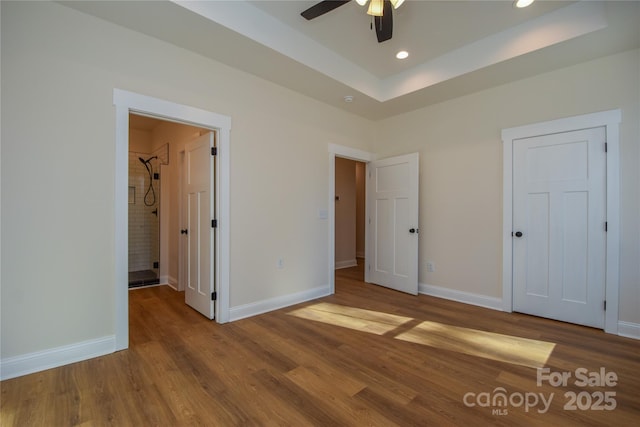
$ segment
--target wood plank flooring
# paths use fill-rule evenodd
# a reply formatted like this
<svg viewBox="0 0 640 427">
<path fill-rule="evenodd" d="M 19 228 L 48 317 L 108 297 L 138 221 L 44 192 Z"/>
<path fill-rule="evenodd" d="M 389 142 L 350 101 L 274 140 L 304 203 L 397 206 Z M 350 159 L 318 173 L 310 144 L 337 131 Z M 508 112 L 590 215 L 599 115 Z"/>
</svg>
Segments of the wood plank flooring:
<svg viewBox="0 0 640 427">
<path fill-rule="evenodd" d="M 361 282 L 361 268 L 338 270 L 335 295 L 222 326 L 208 321 L 184 304 L 184 294 L 163 286 L 130 291 L 130 350 L 2 382 L 0 426 L 356 426 L 490 425 L 625 426 L 640 425 L 640 341 L 608 335 L 598 330 L 524 315 L 504 313 L 421 295 L 414 297 Z M 575 373 L 579 367 L 592 374 L 603 368 L 616 374 L 616 386 L 581 386 Z M 538 387 L 536 363 L 548 368 L 552 377 L 571 373 L 566 385 L 552 387 L 547 380 Z M 551 402 L 547 408 L 541 399 Z"/>
</svg>

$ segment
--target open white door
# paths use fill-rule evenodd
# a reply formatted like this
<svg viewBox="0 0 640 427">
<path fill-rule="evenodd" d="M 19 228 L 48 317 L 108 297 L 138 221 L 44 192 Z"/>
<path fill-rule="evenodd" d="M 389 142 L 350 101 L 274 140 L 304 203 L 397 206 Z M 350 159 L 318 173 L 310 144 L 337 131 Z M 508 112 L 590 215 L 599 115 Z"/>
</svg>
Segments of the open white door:
<svg viewBox="0 0 640 427">
<path fill-rule="evenodd" d="M 184 186 L 186 228 L 182 230 L 187 236 L 185 303 L 210 319 L 214 319 L 214 302 L 213 298 L 215 269 L 214 256 L 214 230 L 212 222 L 214 215 L 214 198 L 212 194 L 214 175 L 214 157 L 211 150 L 214 145 L 214 132 L 210 132 L 185 145 L 185 173 Z"/>
<path fill-rule="evenodd" d="M 418 293 L 418 210 L 419 157 L 417 152 L 411 154 L 369 162 L 368 167 L 367 200 L 368 206 L 367 237 L 367 265 L 365 269 L 365 281 L 415 295 Z"/>
</svg>

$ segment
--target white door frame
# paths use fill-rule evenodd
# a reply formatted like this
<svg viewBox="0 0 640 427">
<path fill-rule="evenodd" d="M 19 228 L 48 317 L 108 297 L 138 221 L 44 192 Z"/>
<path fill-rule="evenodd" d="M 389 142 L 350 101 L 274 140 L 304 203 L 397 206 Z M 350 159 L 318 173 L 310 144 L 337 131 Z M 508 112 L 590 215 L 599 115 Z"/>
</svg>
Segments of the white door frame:
<svg viewBox="0 0 640 427">
<path fill-rule="evenodd" d="M 375 154 L 368 152 L 348 147 L 330 143 L 328 147 L 329 154 L 328 217 L 328 267 L 329 289 L 330 294 L 335 293 L 335 158 L 338 157 L 368 163 L 376 159 Z M 369 227 L 368 221 L 365 221 L 365 251 L 367 246 L 366 241 L 368 239 Z M 364 216 L 368 219 L 368 207 Z M 365 260 L 369 255 L 365 252 Z M 368 206 L 368 202 L 364 204 Z"/>
<path fill-rule="evenodd" d="M 183 185 L 184 187 L 184 172 L 185 152 L 184 148 L 177 153 L 176 163 L 177 161 L 178 183 L 177 189 L 178 195 L 178 199 L 181 205 L 178 211 L 178 221 L 179 227 L 182 231 L 185 223 L 184 194 Z M 185 290 L 186 275 L 185 271 L 186 265 L 186 239 L 180 238 L 178 248 L 178 275 L 177 279 L 176 290 L 181 291 Z"/>
<path fill-rule="evenodd" d="M 503 155 L 503 271 L 503 311 L 512 312 L 513 284 L 512 234 L 513 228 L 513 144 L 515 140 L 526 138 L 604 126 L 606 130 L 607 153 L 606 166 L 606 211 L 608 227 L 606 238 L 606 266 L 605 289 L 606 307 L 604 332 L 618 334 L 619 286 L 619 226 L 620 222 L 619 203 L 619 124 L 621 120 L 621 110 L 617 109 L 566 118 L 506 129 L 502 129 Z"/>
<path fill-rule="evenodd" d="M 115 270 L 115 329 L 116 351 L 128 348 L 129 343 L 128 312 L 128 162 L 129 140 L 129 114 L 134 113 L 146 115 L 170 121 L 178 122 L 219 131 L 218 154 L 217 187 L 215 194 L 218 210 L 218 229 L 219 237 L 217 241 L 216 260 L 217 264 L 216 279 L 218 296 L 215 308 L 217 323 L 229 322 L 229 270 L 230 226 L 229 193 L 230 185 L 229 156 L 231 121 L 230 117 L 218 114 L 193 107 L 114 88 L 113 101 L 116 112 L 115 147 L 115 235 L 114 248 Z"/>
</svg>

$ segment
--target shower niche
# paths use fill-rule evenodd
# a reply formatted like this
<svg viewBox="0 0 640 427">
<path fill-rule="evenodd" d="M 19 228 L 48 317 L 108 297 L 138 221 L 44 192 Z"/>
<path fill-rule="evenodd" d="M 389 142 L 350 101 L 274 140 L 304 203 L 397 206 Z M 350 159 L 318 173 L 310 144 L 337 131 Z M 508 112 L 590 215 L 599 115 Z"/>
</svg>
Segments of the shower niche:
<svg viewBox="0 0 640 427">
<path fill-rule="evenodd" d="M 168 143 L 151 152 L 129 151 L 129 208 L 128 212 L 129 232 L 128 246 L 129 280 L 129 288 L 159 284 L 160 280 L 160 209 L 161 165 L 168 165 Z"/>
</svg>

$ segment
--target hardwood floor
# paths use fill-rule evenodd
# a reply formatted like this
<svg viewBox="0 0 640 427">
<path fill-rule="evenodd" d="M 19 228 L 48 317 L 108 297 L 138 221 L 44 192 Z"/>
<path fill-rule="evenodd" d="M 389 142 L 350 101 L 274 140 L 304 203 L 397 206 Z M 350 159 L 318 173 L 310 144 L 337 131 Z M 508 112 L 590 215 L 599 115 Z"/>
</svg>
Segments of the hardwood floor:
<svg viewBox="0 0 640 427">
<path fill-rule="evenodd" d="M 222 426 L 289 426 L 538 425 L 623 426 L 640 425 L 640 341 L 608 335 L 599 330 L 517 314 L 509 314 L 421 295 L 414 297 L 361 282 L 362 271 L 356 268 L 338 271 L 334 296 L 223 325 L 208 321 L 184 304 L 184 295 L 164 286 L 130 291 L 130 350 L 2 382 L 1 426 L 170 426 L 193 425 Z M 581 386 L 581 367 L 593 377 L 602 368 L 617 375 L 616 385 Z M 536 364 L 548 367 L 551 379 L 570 372 L 567 384 L 554 387 L 546 380 L 538 387 Z"/>
</svg>

